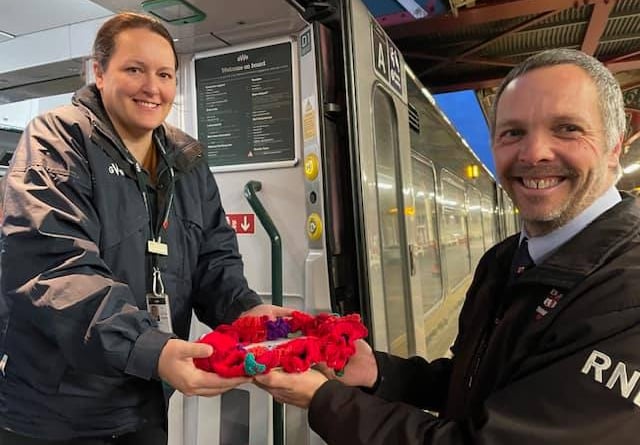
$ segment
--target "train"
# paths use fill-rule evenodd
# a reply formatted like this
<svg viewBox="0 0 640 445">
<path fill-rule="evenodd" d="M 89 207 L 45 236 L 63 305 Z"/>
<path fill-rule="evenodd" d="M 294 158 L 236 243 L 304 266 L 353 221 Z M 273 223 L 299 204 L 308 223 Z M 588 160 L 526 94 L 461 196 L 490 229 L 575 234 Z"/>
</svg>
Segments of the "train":
<svg viewBox="0 0 640 445">
<path fill-rule="evenodd" d="M 374 348 L 405 357 L 416 355 L 431 359 L 447 355 L 457 332 L 457 318 L 475 267 L 483 253 L 496 243 L 519 230 L 518 210 L 485 165 L 480 161 L 406 63 L 397 48 L 360 0 L 317 2 L 264 0 L 258 12 L 250 1 L 191 1 L 207 20 L 182 26 L 179 18 L 166 25 L 176 40 L 180 61 L 178 96 L 168 121 L 200 139 L 206 149 L 208 162 L 218 183 L 229 223 L 236 231 L 249 285 L 265 300 L 309 312 L 359 313 L 370 332 L 368 340 Z M 212 399 L 172 396 L 169 414 L 170 445 L 219 444 L 310 445 L 324 443 L 308 427 L 305 412 L 295 407 L 275 405 L 268 394 L 249 384 Z M 7 166 L 20 133 L 19 127 L 0 127 L 0 142 L 3 152 L 0 169 Z M 93 2 L 111 10 L 133 10 L 163 16 L 135 0 L 100 0 Z M 193 340 L 210 330 L 195 320 L 190 333 Z M 85 62 L 83 82 L 91 82 L 89 62 Z M 101 22 L 87 26 L 87 40 Z"/>
</svg>

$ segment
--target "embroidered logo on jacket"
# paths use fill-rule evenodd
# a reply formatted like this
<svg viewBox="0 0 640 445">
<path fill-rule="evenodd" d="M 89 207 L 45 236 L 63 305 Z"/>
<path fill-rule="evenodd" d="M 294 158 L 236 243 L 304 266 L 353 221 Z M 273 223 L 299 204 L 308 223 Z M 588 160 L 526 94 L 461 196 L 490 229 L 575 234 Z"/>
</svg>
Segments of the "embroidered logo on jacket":
<svg viewBox="0 0 640 445">
<path fill-rule="evenodd" d="M 536 308 L 536 312 L 535 319 L 538 320 L 547 315 L 549 311 L 555 308 L 560 300 L 564 295 L 557 290 L 553 288 L 549 294 L 542 303 Z"/>
<path fill-rule="evenodd" d="M 123 170 L 115 163 L 111 163 L 108 168 L 108 170 L 109 174 L 114 175 L 121 176 L 125 176 L 125 174 Z"/>
<path fill-rule="evenodd" d="M 627 369 L 627 365 L 621 361 L 617 362 L 612 371 L 608 371 L 612 368 L 612 359 L 608 355 L 596 350 L 593 350 L 581 370 L 582 374 L 589 375 L 593 370 L 593 379 L 597 382 L 603 384 L 609 389 L 613 389 L 619 382 L 619 389 L 621 397 L 628 399 L 635 388 L 640 378 L 640 371 L 634 370 L 630 378 Z M 640 407 L 640 390 L 633 399 L 633 403 Z M 611 372 L 605 382 L 604 372 Z"/>
</svg>

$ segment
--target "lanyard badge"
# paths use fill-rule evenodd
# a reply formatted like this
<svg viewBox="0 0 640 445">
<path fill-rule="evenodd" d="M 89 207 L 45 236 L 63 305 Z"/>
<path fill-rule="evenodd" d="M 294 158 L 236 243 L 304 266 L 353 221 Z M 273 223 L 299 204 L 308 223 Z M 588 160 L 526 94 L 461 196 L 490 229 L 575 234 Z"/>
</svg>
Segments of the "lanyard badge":
<svg viewBox="0 0 640 445">
<path fill-rule="evenodd" d="M 169 218 L 173 201 L 174 193 L 173 186 L 175 178 L 175 173 L 170 163 L 167 158 L 165 150 L 160 140 L 156 136 L 156 145 L 168 167 L 171 178 L 171 185 L 169 188 L 169 196 L 163 218 L 161 224 L 156 228 L 153 222 L 154 218 L 148 200 L 146 178 L 143 174 L 139 162 L 135 164 L 137 180 L 149 218 L 150 234 L 150 238 L 147 242 L 147 251 L 151 254 L 153 267 L 152 276 L 152 292 L 147 293 L 146 298 L 147 310 L 152 318 L 157 324 L 159 330 L 169 333 L 173 333 L 169 296 L 166 294 L 160 268 L 161 258 L 168 256 L 169 252 L 168 245 L 162 241 L 162 234 L 166 234 L 169 226 Z"/>
<path fill-rule="evenodd" d="M 153 282 L 152 289 L 154 290 L 146 295 L 147 310 L 152 318 L 157 324 L 159 330 L 169 333 L 173 333 L 169 297 L 165 292 L 160 270 L 154 266 L 153 277 Z"/>
</svg>

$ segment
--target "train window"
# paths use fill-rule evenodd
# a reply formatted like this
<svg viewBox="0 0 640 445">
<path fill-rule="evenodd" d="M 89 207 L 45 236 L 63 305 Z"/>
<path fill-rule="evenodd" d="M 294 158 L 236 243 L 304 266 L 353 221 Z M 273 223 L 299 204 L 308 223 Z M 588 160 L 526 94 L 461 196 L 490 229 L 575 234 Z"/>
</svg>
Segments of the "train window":
<svg viewBox="0 0 640 445">
<path fill-rule="evenodd" d="M 482 221 L 484 237 L 484 246 L 486 251 L 495 244 L 495 238 L 494 234 L 495 226 L 495 215 L 494 210 L 491 199 L 483 195 L 481 199 L 482 215 Z"/>
<path fill-rule="evenodd" d="M 446 289 L 450 291 L 462 282 L 470 272 L 470 261 L 467 226 L 466 225 L 465 194 L 463 182 L 447 171 L 442 169 L 442 213 L 441 236 L 446 272 Z"/>
<path fill-rule="evenodd" d="M 435 174 L 431 165 L 415 155 L 411 160 L 415 206 L 416 236 L 416 245 L 415 252 L 416 269 L 420 282 L 420 289 L 422 293 L 422 311 L 425 321 L 424 332 L 430 332 L 432 327 L 427 325 L 427 316 L 442 299 L 442 269 L 440 265 L 440 244 L 438 240 L 436 201 L 436 187 Z"/>
<path fill-rule="evenodd" d="M 13 151 L 9 152 L 5 152 L 0 159 L 0 167 L 8 167 L 11 159 L 13 155 Z"/>
<path fill-rule="evenodd" d="M 421 282 L 423 309 L 423 314 L 427 315 L 442 298 L 442 280 L 437 225 L 435 177 L 432 167 L 420 158 L 415 155 L 412 159 L 412 169 L 415 209 L 416 233 L 415 257 L 417 274 Z"/>
<path fill-rule="evenodd" d="M 467 207 L 468 211 L 467 216 L 468 220 L 469 244 L 471 267 L 475 268 L 484 250 L 482 218 L 481 201 L 481 195 L 480 191 L 472 187 L 468 187 L 467 192 Z"/>
<path fill-rule="evenodd" d="M 385 311 L 390 352 L 405 357 L 409 354 L 407 332 L 407 308 L 405 276 L 406 262 L 401 247 L 401 218 L 403 218 L 402 206 L 399 196 L 402 189 L 399 185 L 397 153 L 398 153 L 398 139 L 397 120 L 393 100 L 381 89 L 376 87 L 373 98 L 374 136 L 378 207 L 380 226 L 381 252 Z"/>
<path fill-rule="evenodd" d="M 516 225 L 516 216 L 515 209 L 511 200 L 503 190 L 504 215 L 505 221 L 506 235 L 508 236 L 513 234 L 517 232 Z"/>
<path fill-rule="evenodd" d="M 23 131 L 11 129 L 7 129 L 0 127 L 0 157 L 1 155 L 0 164 L 2 166 L 8 166 L 9 162 Z"/>
</svg>

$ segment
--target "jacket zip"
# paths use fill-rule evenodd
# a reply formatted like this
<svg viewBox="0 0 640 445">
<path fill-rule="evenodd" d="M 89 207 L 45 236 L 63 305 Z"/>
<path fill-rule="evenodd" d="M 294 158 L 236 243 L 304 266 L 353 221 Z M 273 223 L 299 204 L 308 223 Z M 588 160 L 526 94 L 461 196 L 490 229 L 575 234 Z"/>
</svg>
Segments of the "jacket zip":
<svg viewBox="0 0 640 445">
<path fill-rule="evenodd" d="M 467 379 L 467 386 L 470 391 L 473 385 L 473 381 L 479 370 L 482 360 L 487 349 L 491 338 L 496 328 L 501 322 L 507 309 L 508 304 L 506 300 L 509 295 L 513 293 L 514 283 L 509 283 L 504 290 L 495 312 L 493 320 L 483 331 L 480 343 L 473 354 L 472 367 Z"/>
<path fill-rule="evenodd" d="M 483 332 L 480 342 L 474 353 L 471 370 L 468 376 L 467 381 L 467 385 L 468 389 L 471 389 L 473 385 L 473 381 L 479 370 L 483 357 L 486 352 L 489 342 L 494 331 L 501 321 L 501 318 L 496 317 L 493 321 L 489 328 L 486 328 Z"/>
<path fill-rule="evenodd" d="M 467 386 L 469 390 L 472 388 L 474 379 L 478 372 L 483 358 L 495 329 L 501 322 L 506 310 L 505 294 L 503 294 L 496 309 L 495 315 L 492 322 L 483 331 L 480 342 L 474 353 L 472 361 L 472 366 L 467 379 Z M 512 292 L 512 285 L 508 285 L 504 292 Z"/>
</svg>

